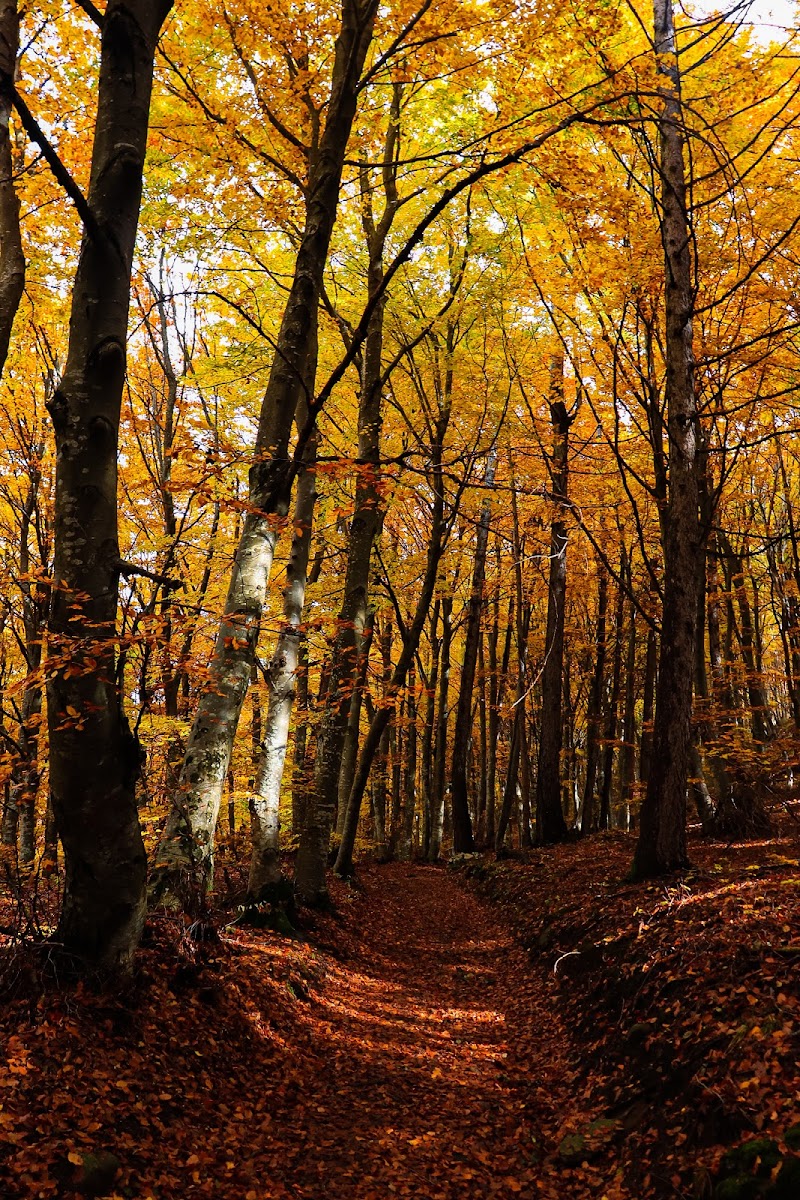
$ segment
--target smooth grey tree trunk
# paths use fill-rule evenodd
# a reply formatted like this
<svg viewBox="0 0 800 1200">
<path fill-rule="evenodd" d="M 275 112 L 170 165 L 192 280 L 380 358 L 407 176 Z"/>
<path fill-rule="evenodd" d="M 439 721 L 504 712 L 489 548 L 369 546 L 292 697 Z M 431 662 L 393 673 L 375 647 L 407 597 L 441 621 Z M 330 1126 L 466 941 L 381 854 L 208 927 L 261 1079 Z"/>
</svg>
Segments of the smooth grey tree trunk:
<svg viewBox="0 0 800 1200">
<path fill-rule="evenodd" d="M 309 399 L 305 385 L 325 267 L 337 209 L 345 155 L 356 110 L 359 83 L 372 34 L 378 0 L 343 0 L 324 130 L 309 163 L 305 223 L 260 414 L 253 465 L 250 470 L 248 508 L 236 554 L 224 610 L 209 668 L 209 675 L 187 743 L 179 789 L 155 858 L 153 900 L 171 906 L 201 905 L 212 871 L 215 829 L 235 735 L 251 675 L 278 530 L 288 511 L 295 468 L 288 451 L 292 425 L 299 402 Z"/>
<path fill-rule="evenodd" d="M 295 694 L 305 597 L 316 500 L 316 479 L 315 464 L 317 439 L 315 434 L 307 444 L 303 471 L 297 484 L 293 523 L 294 530 L 284 593 L 283 623 L 274 652 L 266 670 L 268 697 L 255 782 L 249 805 L 251 849 L 248 895 L 256 900 L 281 880 L 279 822 L 280 797 Z M 313 370 L 309 368 L 309 392 L 313 389 Z M 305 411 L 297 423 L 301 426 L 305 418 Z"/>
<path fill-rule="evenodd" d="M 368 611 L 365 628 L 358 650 L 358 664 L 342 755 L 342 761 L 338 783 L 337 810 L 337 833 L 340 838 L 344 828 L 347 805 L 357 764 L 359 745 L 359 735 L 363 702 L 366 692 L 369 657 L 374 631 L 374 611 Z"/>
</svg>

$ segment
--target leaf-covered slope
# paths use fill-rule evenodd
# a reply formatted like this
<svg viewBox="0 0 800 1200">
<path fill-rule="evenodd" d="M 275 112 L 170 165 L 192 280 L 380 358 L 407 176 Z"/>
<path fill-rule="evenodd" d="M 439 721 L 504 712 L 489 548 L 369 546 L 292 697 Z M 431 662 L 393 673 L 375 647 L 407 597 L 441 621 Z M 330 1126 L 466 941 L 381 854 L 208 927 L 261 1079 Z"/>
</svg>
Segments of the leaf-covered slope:
<svg viewBox="0 0 800 1200">
<path fill-rule="evenodd" d="M 574 1058 L 580 1064 L 570 1111 L 564 1113 L 559 1153 L 565 1167 L 564 1194 L 581 1195 L 589 1172 L 610 1199 L 624 1186 L 643 1197 L 679 1196 L 736 1200 L 766 1194 L 771 1200 L 799 1194 L 796 1158 L 800 1094 L 797 1040 L 800 1035 L 800 945 L 797 940 L 800 891 L 797 826 L 791 821 L 784 837 L 771 843 L 732 845 L 697 840 L 690 845 L 693 868 L 682 877 L 643 886 L 626 882 L 632 842 L 623 835 L 604 835 L 530 856 L 526 861 L 474 862 L 463 867 L 483 895 L 491 898 L 529 950 L 535 971 L 549 975 L 558 994 L 554 1001 L 572 1037 Z"/>
</svg>

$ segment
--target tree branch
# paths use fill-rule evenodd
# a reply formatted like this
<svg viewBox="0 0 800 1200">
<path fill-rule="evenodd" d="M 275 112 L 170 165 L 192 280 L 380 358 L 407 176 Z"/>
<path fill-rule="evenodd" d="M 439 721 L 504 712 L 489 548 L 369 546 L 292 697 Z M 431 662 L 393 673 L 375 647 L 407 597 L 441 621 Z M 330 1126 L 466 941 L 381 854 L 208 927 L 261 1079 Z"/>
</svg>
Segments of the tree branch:
<svg viewBox="0 0 800 1200">
<path fill-rule="evenodd" d="M 86 13 L 99 29 L 103 30 L 104 20 L 104 15 L 92 2 L 92 0 L 75 0 L 79 7 Z"/>
<path fill-rule="evenodd" d="M 118 569 L 121 574 L 127 578 L 131 576 L 140 576 L 160 584 L 169 590 L 177 590 L 185 588 L 184 582 L 158 573 L 152 572 L 143 567 L 139 566 L 121 558 L 116 558 L 113 565 Z"/>
<path fill-rule="evenodd" d="M 100 237 L 100 229 L 84 195 L 15 87 L 12 86 L 12 94 L 13 104 L 20 118 L 21 123 L 29 138 L 38 145 L 55 178 L 74 204 L 86 230 L 92 237 Z"/>
</svg>

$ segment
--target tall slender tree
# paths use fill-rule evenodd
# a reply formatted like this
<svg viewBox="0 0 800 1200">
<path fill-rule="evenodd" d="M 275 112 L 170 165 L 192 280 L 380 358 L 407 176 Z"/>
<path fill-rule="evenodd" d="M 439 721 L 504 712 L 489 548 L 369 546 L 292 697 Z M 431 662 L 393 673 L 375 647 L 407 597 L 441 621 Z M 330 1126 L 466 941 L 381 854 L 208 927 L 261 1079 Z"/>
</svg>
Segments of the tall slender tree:
<svg viewBox="0 0 800 1200">
<path fill-rule="evenodd" d="M 665 346 L 669 490 L 663 538 L 664 581 L 662 623 L 652 756 L 655 766 L 648 780 L 633 868 L 637 877 L 649 877 L 680 868 L 687 864 L 686 831 L 686 801 L 692 742 L 691 717 L 696 627 L 697 575 L 701 560 L 701 531 L 698 516 L 697 422 L 692 324 L 694 301 L 692 270 L 692 233 L 688 209 L 684 161 L 685 139 L 680 76 L 672 0 L 654 0 L 654 45 L 660 92 L 659 139 L 660 221 L 665 273 Z"/>
</svg>

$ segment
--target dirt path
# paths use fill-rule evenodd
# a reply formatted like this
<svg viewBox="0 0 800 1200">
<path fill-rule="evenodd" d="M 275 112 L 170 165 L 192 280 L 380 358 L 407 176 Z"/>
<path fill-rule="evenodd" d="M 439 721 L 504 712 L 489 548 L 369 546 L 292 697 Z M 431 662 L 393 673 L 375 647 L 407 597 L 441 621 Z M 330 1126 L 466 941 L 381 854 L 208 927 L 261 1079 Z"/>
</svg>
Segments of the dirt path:
<svg viewBox="0 0 800 1200">
<path fill-rule="evenodd" d="M 369 870 L 361 877 L 365 891 L 350 907 L 342 940 L 344 953 L 329 971 L 320 999 L 312 1005 L 316 1036 L 301 1069 L 309 1084 L 286 1114 L 297 1136 L 291 1156 L 271 1170 L 291 1198 L 415 1196 L 431 1200 L 481 1196 L 547 1195 L 538 1165 L 544 1139 L 558 1121 L 561 1095 L 567 1083 L 549 997 L 538 994 L 525 957 L 487 907 L 464 892 L 445 870 L 393 866 Z"/>
<path fill-rule="evenodd" d="M 493 910 L 471 897 L 445 869 L 395 865 L 364 869 L 357 892 L 337 885 L 338 915 L 321 919 L 310 941 L 295 942 L 250 929 L 228 928 L 209 957 L 197 962 L 174 917 L 154 922 L 139 957 L 133 987 L 117 995 L 57 987 L 0 1009 L 0 1108 L 0 1197 L 27 1200 L 103 1195 L 118 1200 L 450 1200 L 490 1197 L 575 1198 L 551 1153 L 556 1132 L 572 1100 L 552 983 L 536 974 Z"/>
</svg>

